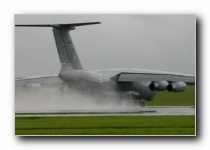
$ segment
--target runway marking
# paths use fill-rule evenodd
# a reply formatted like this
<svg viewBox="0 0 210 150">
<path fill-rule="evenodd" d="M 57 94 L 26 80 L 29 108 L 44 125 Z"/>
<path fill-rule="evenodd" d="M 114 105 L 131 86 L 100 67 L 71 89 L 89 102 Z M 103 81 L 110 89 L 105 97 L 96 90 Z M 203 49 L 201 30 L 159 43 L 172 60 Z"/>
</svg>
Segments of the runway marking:
<svg viewBox="0 0 210 150">
<path fill-rule="evenodd" d="M 131 108 L 127 108 L 107 109 L 100 109 L 72 110 L 64 110 L 44 111 L 24 112 L 19 111 L 14 115 L 17 117 L 49 117 L 68 116 L 143 116 L 148 115 L 146 116 L 157 115 L 195 115 L 195 107 L 191 106 L 150 106 L 152 107 L 148 107 L 136 108 L 138 107 Z"/>
</svg>

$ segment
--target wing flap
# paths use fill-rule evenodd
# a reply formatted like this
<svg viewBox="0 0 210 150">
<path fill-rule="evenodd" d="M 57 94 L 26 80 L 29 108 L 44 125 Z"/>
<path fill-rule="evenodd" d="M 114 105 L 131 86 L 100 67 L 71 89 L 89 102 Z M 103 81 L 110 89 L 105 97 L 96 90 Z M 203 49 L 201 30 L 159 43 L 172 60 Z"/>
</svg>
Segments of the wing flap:
<svg viewBox="0 0 210 150">
<path fill-rule="evenodd" d="M 163 80 L 170 81 L 181 81 L 189 83 L 195 83 L 195 76 L 191 76 L 177 75 L 165 75 Z"/>
</svg>

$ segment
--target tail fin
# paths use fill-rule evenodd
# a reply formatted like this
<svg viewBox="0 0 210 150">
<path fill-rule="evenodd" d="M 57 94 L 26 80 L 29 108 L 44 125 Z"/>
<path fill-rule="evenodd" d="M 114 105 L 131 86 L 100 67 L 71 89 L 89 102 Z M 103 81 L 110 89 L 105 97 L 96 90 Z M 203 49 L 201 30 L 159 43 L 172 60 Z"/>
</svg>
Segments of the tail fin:
<svg viewBox="0 0 210 150">
<path fill-rule="evenodd" d="M 53 27 L 53 31 L 56 44 L 59 57 L 61 63 L 64 64 L 71 64 L 72 68 L 77 69 L 83 69 L 82 65 L 81 64 L 75 48 L 72 40 L 69 33 L 67 33 L 71 30 L 74 30 L 76 26 L 83 26 L 87 25 L 100 24 L 100 22 L 88 22 L 86 23 L 82 23 L 64 24 L 52 24 L 34 25 L 14 25 L 16 26 L 35 27 Z"/>
</svg>

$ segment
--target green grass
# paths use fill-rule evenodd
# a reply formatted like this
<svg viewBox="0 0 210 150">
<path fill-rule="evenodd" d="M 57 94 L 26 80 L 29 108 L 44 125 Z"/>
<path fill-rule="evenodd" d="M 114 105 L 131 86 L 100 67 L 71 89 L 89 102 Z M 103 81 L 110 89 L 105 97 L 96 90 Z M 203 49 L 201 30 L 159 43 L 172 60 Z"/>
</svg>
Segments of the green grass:
<svg viewBox="0 0 210 150">
<path fill-rule="evenodd" d="M 67 117 L 15 117 L 15 134 L 18 135 L 195 135 L 195 116 L 84 116 L 76 117 L 71 116 Z"/>
<path fill-rule="evenodd" d="M 147 106 L 195 106 L 195 85 L 187 85 L 187 87 L 186 91 L 182 92 L 173 92 L 163 91 L 157 92 L 157 94 L 154 100 L 150 101 L 145 101 Z"/>
</svg>

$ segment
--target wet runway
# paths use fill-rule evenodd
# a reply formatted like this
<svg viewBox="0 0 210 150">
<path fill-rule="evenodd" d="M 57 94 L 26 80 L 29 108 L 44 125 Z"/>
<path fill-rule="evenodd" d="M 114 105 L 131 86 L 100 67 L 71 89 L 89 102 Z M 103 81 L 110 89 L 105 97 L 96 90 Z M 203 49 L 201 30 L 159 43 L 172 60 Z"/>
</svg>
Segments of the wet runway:
<svg viewBox="0 0 210 150">
<path fill-rule="evenodd" d="M 196 110 L 194 106 L 149 106 L 145 107 L 134 107 L 126 108 L 106 109 L 92 109 L 72 110 L 62 110 L 46 111 L 26 112 L 16 112 L 16 115 L 14 116 L 27 117 L 31 116 L 38 117 L 46 117 L 65 116 L 145 116 L 164 115 L 195 115 L 196 111 L 194 110 Z"/>
</svg>

